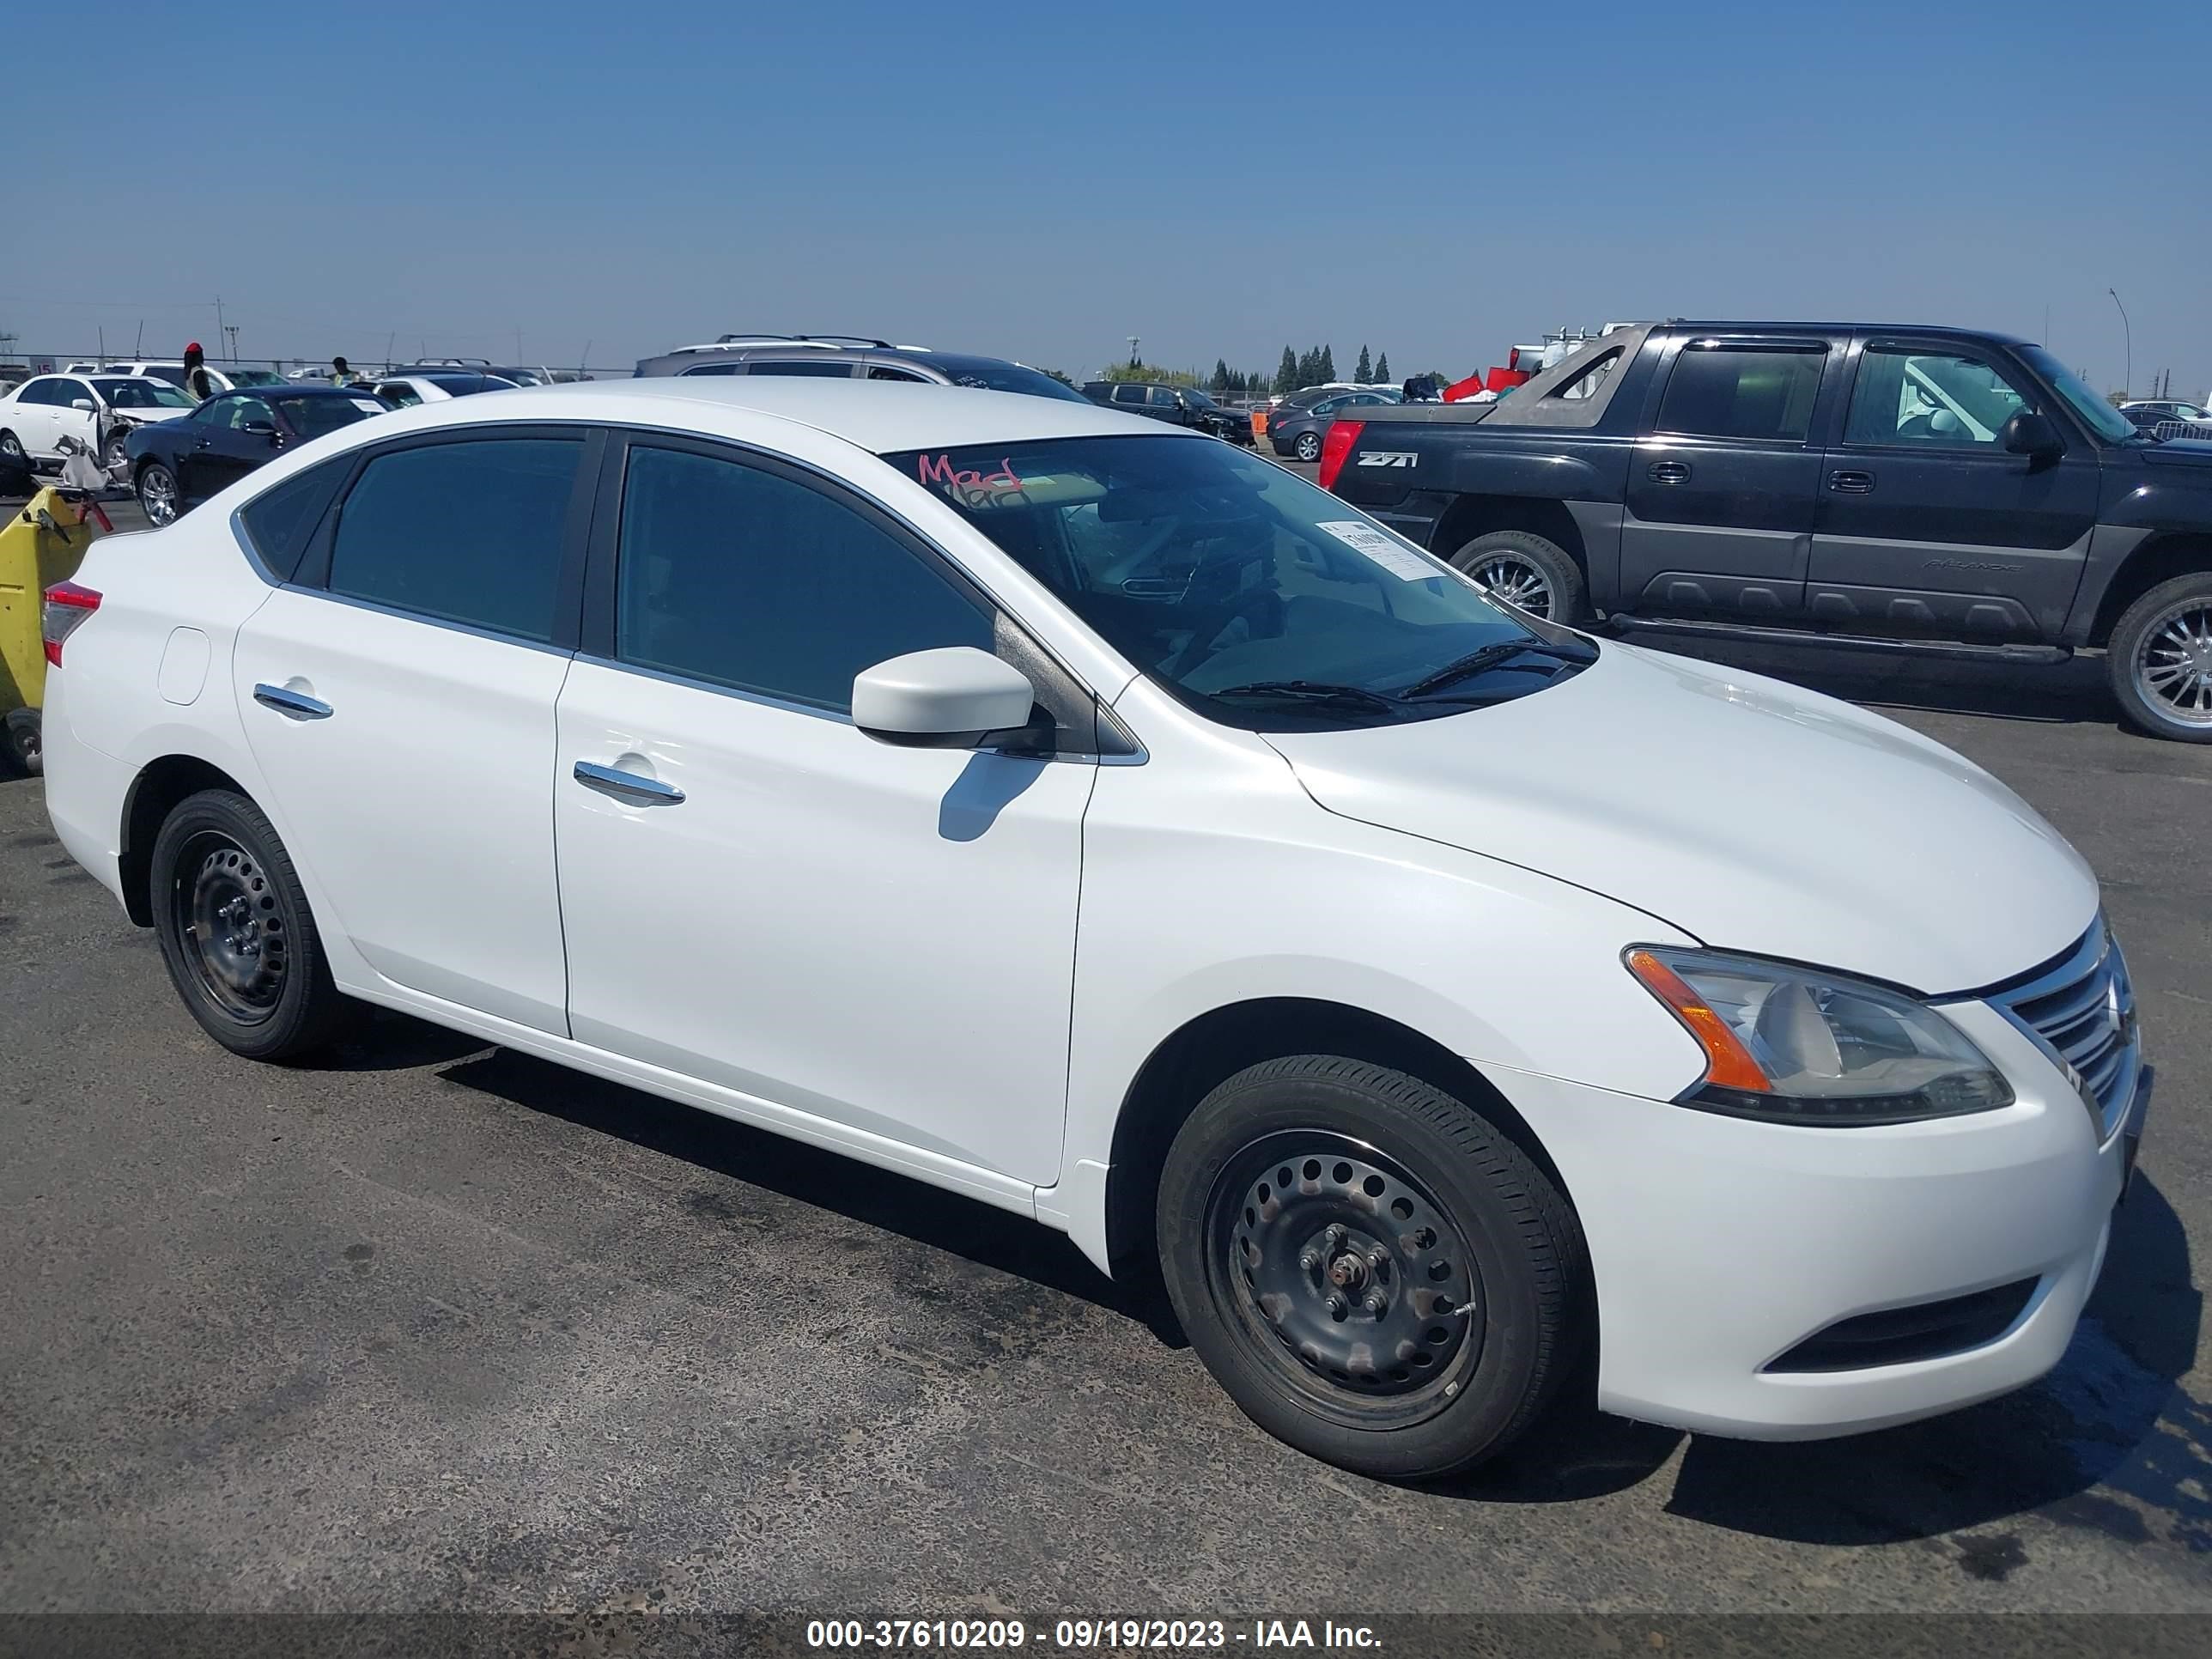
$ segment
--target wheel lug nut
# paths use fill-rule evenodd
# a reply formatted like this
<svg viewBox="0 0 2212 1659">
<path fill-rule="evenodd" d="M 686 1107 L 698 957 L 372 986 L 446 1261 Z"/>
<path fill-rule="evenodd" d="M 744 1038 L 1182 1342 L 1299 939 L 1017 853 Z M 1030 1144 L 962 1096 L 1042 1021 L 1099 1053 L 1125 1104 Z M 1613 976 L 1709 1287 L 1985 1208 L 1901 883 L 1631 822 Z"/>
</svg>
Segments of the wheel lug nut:
<svg viewBox="0 0 2212 1659">
<path fill-rule="evenodd" d="M 1327 1249 L 1333 1252 L 1341 1248 L 1345 1237 L 1345 1230 L 1341 1225 L 1333 1224 L 1327 1229 L 1324 1237 L 1324 1243 Z"/>
<path fill-rule="evenodd" d="M 1333 1318 L 1345 1317 L 1348 1311 L 1348 1304 L 1342 1295 L 1333 1292 L 1327 1297 L 1325 1306 Z"/>
<path fill-rule="evenodd" d="M 1299 1265 L 1302 1270 L 1310 1274 L 1318 1271 L 1322 1264 L 1322 1256 L 1316 1250 L 1308 1249 L 1299 1256 Z"/>
<path fill-rule="evenodd" d="M 1370 1293 L 1364 1299 L 1364 1307 L 1369 1315 L 1379 1317 L 1387 1309 L 1387 1299 L 1379 1291 Z"/>
<path fill-rule="evenodd" d="M 1372 1271 L 1379 1272 L 1388 1265 L 1389 1254 L 1381 1245 L 1370 1248 L 1364 1257 L 1366 1266 Z"/>
</svg>

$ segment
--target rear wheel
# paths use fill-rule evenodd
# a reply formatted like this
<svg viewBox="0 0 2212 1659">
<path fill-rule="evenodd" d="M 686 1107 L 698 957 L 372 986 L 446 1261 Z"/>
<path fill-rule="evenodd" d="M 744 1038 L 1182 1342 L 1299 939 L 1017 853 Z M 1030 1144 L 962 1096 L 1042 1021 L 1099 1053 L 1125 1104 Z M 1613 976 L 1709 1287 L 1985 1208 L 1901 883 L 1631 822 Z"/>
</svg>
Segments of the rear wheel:
<svg viewBox="0 0 2212 1659">
<path fill-rule="evenodd" d="M 1305 462 L 1318 461 L 1323 445 L 1320 434 L 1310 431 L 1299 434 L 1295 442 L 1295 453 L 1297 459 Z"/>
<path fill-rule="evenodd" d="M 1266 1061 L 1214 1089 L 1176 1136 L 1162 1176 L 1157 1231 L 1166 1289 L 1194 1347 L 1237 1404 L 1260 1425 L 1300 1449 L 1349 1469 L 1388 1479 L 1425 1479 L 1463 1470 L 1501 1451 L 1538 1416 L 1583 1339 L 1580 1231 L 1565 1201 L 1528 1158 L 1468 1104 L 1402 1073 L 1342 1057 L 1309 1055 Z"/>
<path fill-rule="evenodd" d="M 9 712 L 4 722 L 5 752 L 15 768 L 26 775 L 39 776 L 43 772 L 42 725 L 40 710 L 23 707 Z"/>
<path fill-rule="evenodd" d="M 1492 596 L 1540 619 L 1571 625 L 1582 620 L 1586 610 L 1586 590 L 1582 574 L 1572 559 L 1559 545 L 1535 533 L 1514 529 L 1486 532 L 1466 543 L 1449 561 Z"/>
<path fill-rule="evenodd" d="M 2108 645 L 2107 669 L 2115 696 L 2130 722 L 2153 736 L 2191 743 L 2212 743 L 2212 573 L 2198 572 L 2178 576 L 2149 590 L 2129 607 L 2116 623 Z"/>
<path fill-rule="evenodd" d="M 272 826 L 254 803 L 228 790 L 208 790 L 191 796 L 174 808 L 156 838 L 151 861 L 151 909 L 166 967 L 189 1010 L 213 1038 L 232 1052 L 252 1059 L 283 1060 L 311 1053 L 337 1037 L 360 1006 L 336 990 L 297 872 Z"/>
<path fill-rule="evenodd" d="M 167 466 L 159 463 L 149 463 L 140 471 L 137 483 L 137 491 L 142 507 L 151 524 L 157 527 L 173 522 L 179 514 L 177 480 Z"/>
<path fill-rule="evenodd" d="M 0 430 L 0 460 L 12 465 L 20 465 L 27 464 L 27 457 L 21 441 L 12 431 Z"/>
</svg>

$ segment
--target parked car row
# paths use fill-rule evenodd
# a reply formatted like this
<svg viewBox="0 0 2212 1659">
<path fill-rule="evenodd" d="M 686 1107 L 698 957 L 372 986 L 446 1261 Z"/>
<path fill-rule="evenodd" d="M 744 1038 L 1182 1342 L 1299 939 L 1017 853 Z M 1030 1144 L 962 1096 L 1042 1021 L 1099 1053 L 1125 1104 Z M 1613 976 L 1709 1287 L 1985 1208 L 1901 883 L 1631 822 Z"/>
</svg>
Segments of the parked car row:
<svg viewBox="0 0 2212 1659">
<path fill-rule="evenodd" d="M 1122 411 L 1195 429 L 1213 436 L 1249 446 L 1254 442 L 1248 416 L 1224 408 L 1203 391 L 1163 383 L 1122 380 L 1096 380 L 1085 383 L 1081 392 L 1090 401 Z"/>
</svg>

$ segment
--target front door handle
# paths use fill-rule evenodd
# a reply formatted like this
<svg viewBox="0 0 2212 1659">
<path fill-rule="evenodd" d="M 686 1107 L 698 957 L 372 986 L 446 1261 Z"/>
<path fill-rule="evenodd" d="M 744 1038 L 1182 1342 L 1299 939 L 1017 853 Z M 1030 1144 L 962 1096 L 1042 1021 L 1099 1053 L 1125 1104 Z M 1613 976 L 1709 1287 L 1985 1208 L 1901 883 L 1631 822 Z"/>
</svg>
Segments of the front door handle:
<svg viewBox="0 0 2212 1659">
<path fill-rule="evenodd" d="M 670 784 L 639 774 L 579 760 L 574 763 L 573 775 L 579 782 L 603 791 L 633 798 L 644 804 L 680 805 L 686 798 L 684 791 Z"/>
<path fill-rule="evenodd" d="M 1832 490 L 1840 493 L 1864 494 L 1872 492 L 1876 479 L 1873 471 L 1854 469 L 1832 471 L 1829 476 L 1829 486 Z"/>
<path fill-rule="evenodd" d="M 313 697 L 292 690 L 286 687 L 263 683 L 255 684 L 252 696 L 257 702 L 295 720 L 320 720 L 331 717 L 334 711 L 331 705 Z"/>
<path fill-rule="evenodd" d="M 1677 461 L 1662 461 L 1652 464 L 1648 469 L 1648 476 L 1653 483 L 1667 485 L 1686 483 L 1690 480 L 1692 474 L 1688 465 Z"/>
</svg>

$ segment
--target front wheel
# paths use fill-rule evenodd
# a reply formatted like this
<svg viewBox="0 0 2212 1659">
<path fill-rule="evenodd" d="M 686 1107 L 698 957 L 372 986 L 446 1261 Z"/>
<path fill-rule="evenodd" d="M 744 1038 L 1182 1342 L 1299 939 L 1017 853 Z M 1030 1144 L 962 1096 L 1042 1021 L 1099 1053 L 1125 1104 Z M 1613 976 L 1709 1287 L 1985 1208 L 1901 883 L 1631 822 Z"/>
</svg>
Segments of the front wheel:
<svg viewBox="0 0 2212 1659">
<path fill-rule="evenodd" d="M 137 491 L 141 506 L 150 523 L 156 528 L 170 524 L 179 515 L 179 501 L 177 482 L 174 476 L 167 466 L 158 463 L 150 463 L 142 469 L 137 480 Z"/>
<path fill-rule="evenodd" d="M 2198 572 L 2178 576 L 2149 590 L 2128 608 L 2115 625 L 2107 647 L 2108 673 L 2116 698 L 2130 722 L 2153 736 L 2190 743 L 2212 743 L 2212 573 Z"/>
<path fill-rule="evenodd" d="M 1231 1397 L 1258 1425 L 1301 1450 L 1360 1474 L 1395 1480 L 1427 1479 L 1465 1470 L 1502 1450 L 1539 1415 L 1586 1336 L 1580 1229 L 1564 1198 L 1525 1154 L 1468 1104 L 1403 1073 L 1342 1057 L 1308 1055 L 1272 1060 L 1240 1073 L 1208 1094 L 1176 1137 L 1162 1174 L 1157 1233 L 1166 1289 L 1193 1346 Z"/>
<path fill-rule="evenodd" d="M 246 1058 L 285 1061 L 323 1048 L 342 1031 L 359 1006 L 337 991 L 331 979 L 303 887 L 275 829 L 251 799 L 216 788 L 191 795 L 172 811 L 157 836 L 150 864 L 151 910 L 166 968 L 194 1018 L 223 1048 Z"/>
<path fill-rule="evenodd" d="M 1318 460 L 1322 448 L 1322 440 L 1317 433 L 1307 432 L 1297 436 L 1295 444 L 1296 458 L 1304 462 L 1313 462 Z"/>
<path fill-rule="evenodd" d="M 107 439 L 100 453 L 100 463 L 103 468 L 112 473 L 124 467 L 127 463 L 126 443 L 126 433 L 115 433 Z"/>
</svg>

